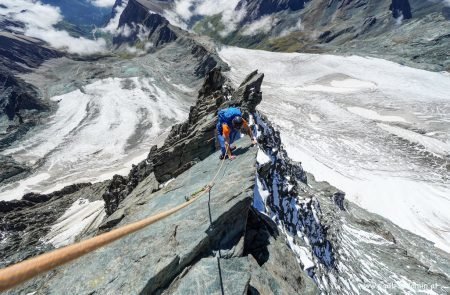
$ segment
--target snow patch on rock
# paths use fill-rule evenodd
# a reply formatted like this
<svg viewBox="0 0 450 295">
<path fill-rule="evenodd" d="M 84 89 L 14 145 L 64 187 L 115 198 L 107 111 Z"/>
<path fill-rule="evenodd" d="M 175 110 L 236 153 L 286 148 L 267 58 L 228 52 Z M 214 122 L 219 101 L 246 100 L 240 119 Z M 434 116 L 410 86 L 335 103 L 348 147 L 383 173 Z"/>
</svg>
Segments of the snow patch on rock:
<svg viewBox="0 0 450 295">
<path fill-rule="evenodd" d="M 101 223 L 106 215 L 104 208 L 104 201 L 97 201 L 91 202 L 86 199 L 81 198 L 74 202 L 71 206 L 56 222 L 52 227 L 50 231 L 44 239 L 45 242 L 51 244 L 57 248 L 65 246 L 74 243 L 77 236 L 82 233 L 90 229 L 96 229 Z"/>
</svg>

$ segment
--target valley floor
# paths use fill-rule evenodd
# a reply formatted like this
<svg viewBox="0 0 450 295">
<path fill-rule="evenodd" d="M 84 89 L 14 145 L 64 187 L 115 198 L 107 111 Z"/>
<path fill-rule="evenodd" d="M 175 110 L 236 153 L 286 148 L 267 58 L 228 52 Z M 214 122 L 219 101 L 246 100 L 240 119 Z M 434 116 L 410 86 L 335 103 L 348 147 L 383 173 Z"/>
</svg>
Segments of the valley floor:
<svg viewBox="0 0 450 295">
<path fill-rule="evenodd" d="M 276 53 L 228 47 L 221 50 L 220 55 L 232 68 L 229 76 L 234 82 L 241 81 L 249 71 L 257 69 L 266 74 L 263 89 L 264 99 L 259 108 L 278 128 L 291 158 L 302 162 L 305 169 L 314 174 L 317 179 L 326 181 L 346 192 L 347 198 L 362 207 L 389 219 L 398 225 L 435 243 L 437 247 L 450 253 L 450 182 L 449 177 L 450 137 L 450 74 L 429 72 L 403 66 L 380 59 L 351 56 L 347 57 L 327 55 Z"/>
</svg>

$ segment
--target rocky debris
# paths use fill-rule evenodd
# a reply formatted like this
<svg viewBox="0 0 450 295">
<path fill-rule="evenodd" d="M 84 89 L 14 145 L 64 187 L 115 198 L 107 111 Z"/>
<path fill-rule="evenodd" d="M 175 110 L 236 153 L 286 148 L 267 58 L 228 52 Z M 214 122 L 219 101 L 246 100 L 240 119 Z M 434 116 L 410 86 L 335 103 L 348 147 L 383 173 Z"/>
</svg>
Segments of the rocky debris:
<svg viewBox="0 0 450 295">
<path fill-rule="evenodd" d="M 65 212 L 74 202 L 81 198 L 91 200 L 89 201 L 101 200 L 101 196 L 107 187 L 108 182 L 94 184 L 79 184 L 68 186 L 60 190 L 47 195 L 30 193 L 26 195 L 20 200 L 15 200 L 7 202 L 3 201 L 0 202 L 0 235 L 1 239 L 0 246 L 0 267 L 4 267 L 50 250 L 54 247 L 44 240 L 45 235 L 49 232 L 51 227 Z"/>
<path fill-rule="evenodd" d="M 413 286 L 424 286 L 433 291 L 445 290 L 446 286 L 450 286 L 449 272 L 450 255 L 435 248 L 431 242 L 399 228 L 387 220 L 375 214 L 370 213 L 352 203 L 345 200 L 345 194 L 326 183 L 316 182 L 313 176 L 303 171 L 300 164 L 291 161 L 284 150 L 278 133 L 264 116 L 256 115 L 256 122 L 260 148 L 271 160 L 258 166 L 258 193 L 255 192 L 255 202 L 263 203 L 262 212 L 276 222 L 279 231 L 283 232 L 291 249 L 296 255 L 300 265 L 316 283 L 322 292 L 333 294 L 338 293 L 354 294 L 363 291 L 373 294 L 383 294 L 380 285 L 389 286 L 390 292 L 405 293 L 419 293 L 421 289 Z M 263 259 L 268 256 L 262 252 L 254 257 Z M 433 251 L 422 251 L 433 247 Z"/>
<path fill-rule="evenodd" d="M 369 290 L 373 294 L 382 294 L 379 285 L 389 286 L 390 293 L 401 293 L 420 294 L 424 290 L 433 291 L 439 294 L 446 294 L 450 285 L 450 255 L 436 248 L 431 242 L 402 229 L 383 217 L 370 213 L 349 201 L 345 201 L 345 211 L 340 208 L 329 195 L 336 194 L 336 188 L 332 187 L 327 183 L 316 182 L 313 176 L 309 175 L 310 189 L 307 193 L 314 195 L 320 203 L 322 212 L 321 221 L 328 228 L 333 246 L 336 250 L 336 268 L 324 276 L 332 276 L 325 280 L 317 280 L 321 288 L 335 292 L 345 290 L 350 293 L 356 292 L 353 290 Z M 424 286 L 422 289 L 413 286 Z M 348 282 L 353 282 L 349 286 Z"/>
<path fill-rule="evenodd" d="M 154 172 L 154 176 L 159 183 L 163 183 L 177 176 L 213 153 L 216 149 L 215 143 L 216 139 L 215 130 L 218 110 L 232 105 L 241 107 L 244 112 L 252 114 L 262 98 L 260 90 L 264 75 L 256 71 L 250 74 L 234 93 L 230 97 L 230 88 L 226 84 L 227 79 L 222 74 L 220 68 L 214 68 L 206 77 L 195 106 L 191 107 L 188 120 L 184 123 L 173 126 L 162 147 L 152 149 L 147 159 L 137 166 L 145 171 L 144 176 Z M 142 180 L 142 176 L 130 181 L 130 176 L 126 178 L 119 176 L 115 176 L 110 188 L 104 196 L 108 214 L 111 214 L 118 205 L 136 186 Z"/>
<path fill-rule="evenodd" d="M 340 210 L 346 210 L 345 207 L 345 193 L 340 191 L 336 192 L 331 196 L 331 198 L 336 205 L 337 206 L 338 206 Z"/>
</svg>

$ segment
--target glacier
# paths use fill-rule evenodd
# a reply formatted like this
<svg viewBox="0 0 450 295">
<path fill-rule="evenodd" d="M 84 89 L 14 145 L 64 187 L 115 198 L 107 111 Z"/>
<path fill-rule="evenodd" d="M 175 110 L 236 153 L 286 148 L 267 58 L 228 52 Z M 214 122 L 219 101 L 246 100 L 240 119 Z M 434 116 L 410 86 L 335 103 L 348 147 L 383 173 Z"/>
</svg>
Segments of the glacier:
<svg viewBox="0 0 450 295">
<path fill-rule="evenodd" d="M 0 200 L 20 199 L 25 193 L 31 192 L 48 193 L 74 183 L 103 181 L 110 178 L 115 174 L 127 174 L 133 164 L 145 159 L 151 146 L 159 143 L 172 125 L 187 118 L 188 104 L 183 94 L 191 88 L 181 84 L 174 86 L 172 90 L 150 77 L 134 77 L 123 78 L 104 78 L 64 94 L 54 96 L 49 99 L 58 103 L 57 110 L 42 127 L 20 143 L 2 152 L 23 163 L 35 168 L 30 176 L 17 182 L 6 184 L 0 188 Z"/>
<path fill-rule="evenodd" d="M 450 151 L 450 117 L 450 77 L 449 73 L 430 72 L 412 68 L 381 59 L 356 56 L 344 56 L 291 53 L 277 53 L 229 47 L 222 47 L 219 55 L 231 66 L 230 79 L 235 82 L 242 80 L 250 70 L 259 69 L 265 73 L 265 83 L 262 90 L 265 98 L 258 109 L 278 127 L 289 155 L 294 160 L 302 162 L 304 168 L 315 175 L 316 179 L 326 181 L 347 193 L 347 198 L 362 207 L 389 219 L 401 227 L 432 241 L 439 248 L 450 253 L 450 189 L 448 160 Z"/>
</svg>

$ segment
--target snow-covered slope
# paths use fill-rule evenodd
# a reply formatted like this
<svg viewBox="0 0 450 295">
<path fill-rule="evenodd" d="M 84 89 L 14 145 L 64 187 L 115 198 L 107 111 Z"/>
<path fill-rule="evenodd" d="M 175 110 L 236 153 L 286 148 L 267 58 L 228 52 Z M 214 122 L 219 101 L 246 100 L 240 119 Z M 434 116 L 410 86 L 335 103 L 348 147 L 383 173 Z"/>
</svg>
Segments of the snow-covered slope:
<svg viewBox="0 0 450 295">
<path fill-rule="evenodd" d="M 450 187 L 448 162 L 450 151 L 449 125 L 450 119 L 450 75 L 446 73 L 434 73 L 402 66 L 385 60 L 352 56 L 347 57 L 323 55 L 274 53 L 234 48 L 223 48 L 220 56 L 232 66 L 230 77 L 235 81 L 241 80 L 249 70 L 257 68 L 266 74 L 263 90 L 265 98 L 259 108 L 280 129 L 283 142 L 291 158 L 303 162 L 304 168 L 315 175 L 317 179 L 327 181 L 346 192 L 348 199 L 368 210 L 386 217 L 398 225 L 430 240 L 438 247 L 450 252 Z"/>
</svg>

